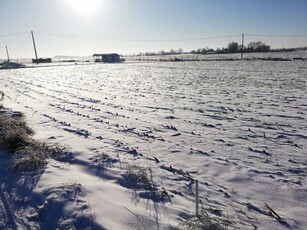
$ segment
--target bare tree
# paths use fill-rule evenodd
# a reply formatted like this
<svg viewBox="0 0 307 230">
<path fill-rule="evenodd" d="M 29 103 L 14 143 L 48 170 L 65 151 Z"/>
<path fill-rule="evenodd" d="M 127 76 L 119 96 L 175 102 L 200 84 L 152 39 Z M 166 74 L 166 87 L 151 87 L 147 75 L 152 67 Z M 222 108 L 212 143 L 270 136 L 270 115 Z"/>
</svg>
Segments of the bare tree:
<svg viewBox="0 0 307 230">
<path fill-rule="evenodd" d="M 257 42 L 250 42 L 247 47 L 246 51 L 251 52 L 266 52 L 270 51 L 270 46 L 263 43 L 264 42 L 259 41 Z"/>
<path fill-rule="evenodd" d="M 231 53 L 235 53 L 239 51 L 239 46 L 237 42 L 230 42 L 228 45 L 228 51 Z"/>
</svg>

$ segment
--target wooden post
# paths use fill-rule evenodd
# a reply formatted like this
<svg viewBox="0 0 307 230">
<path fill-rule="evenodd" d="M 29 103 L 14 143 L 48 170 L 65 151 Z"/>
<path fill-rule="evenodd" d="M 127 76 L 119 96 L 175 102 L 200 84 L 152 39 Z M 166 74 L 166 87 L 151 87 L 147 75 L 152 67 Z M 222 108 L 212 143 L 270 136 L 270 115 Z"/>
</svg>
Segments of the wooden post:
<svg viewBox="0 0 307 230">
<path fill-rule="evenodd" d="M 198 210 L 199 202 L 198 187 L 198 180 L 195 180 L 195 203 L 196 207 L 195 205 L 196 210 L 195 208 L 195 214 L 197 218 L 198 215 Z"/>
<path fill-rule="evenodd" d="M 241 52 L 241 59 L 243 59 L 243 55 L 244 45 L 244 32 L 242 35 L 242 39 Z"/>
<path fill-rule="evenodd" d="M 36 61 L 37 65 L 38 64 L 38 60 L 36 47 L 34 38 L 33 31 L 31 31 L 32 39 L 35 53 Z"/>
<path fill-rule="evenodd" d="M 7 46 L 6 45 L 6 50 L 8 62 L 10 61 L 9 54 Z"/>
</svg>

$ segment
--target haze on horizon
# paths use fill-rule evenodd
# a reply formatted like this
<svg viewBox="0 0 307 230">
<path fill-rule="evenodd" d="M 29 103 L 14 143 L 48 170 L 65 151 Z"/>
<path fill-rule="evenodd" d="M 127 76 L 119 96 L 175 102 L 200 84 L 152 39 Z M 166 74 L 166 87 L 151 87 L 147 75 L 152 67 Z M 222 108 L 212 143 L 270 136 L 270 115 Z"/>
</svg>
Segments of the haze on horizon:
<svg viewBox="0 0 307 230">
<path fill-rule="evenodd" d="M 33 0 L 29 1 L 19 0 L 0 0 L 0 59 L 6 59 L 5 45 L 9 48 L 11 58 L 32 58 L 34 55 L 30 31 L 34 31 L 37 48 L 39 57 L 52 57 L 56 55 L 88 56 L 98 52 L 115 52 L 123 54 L 175 49 L 183 48 L 184 52 L 207 47 L 213 48 L 226 47 L 231 40 L 240 43 L 242 33 L 246 33 L 245 45 L 252 41 L 262 41 L 274 48 L 302 47 L 307 46 L 307 0 L 290 1 L 286 0 L 254 0 L 250 1 L 232 0 L 193 0 L 189 1 L 181 0 L 118 0 L 114 1 L 102 0 Z"/>
</svg>

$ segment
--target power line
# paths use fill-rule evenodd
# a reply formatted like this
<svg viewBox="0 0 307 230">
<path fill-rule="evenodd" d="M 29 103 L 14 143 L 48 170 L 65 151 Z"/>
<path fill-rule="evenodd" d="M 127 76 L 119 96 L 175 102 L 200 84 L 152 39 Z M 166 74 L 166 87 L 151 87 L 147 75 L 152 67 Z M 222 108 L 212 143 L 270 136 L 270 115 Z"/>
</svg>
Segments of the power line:
<svg viewBox="0 0 307 230">
<path fill-rule="evenodd" d="M 109 41 L 119 41 L 138 42 L 167 42 L 186 41 L 206 40 L 211 39 L 219 39 L 223 38 L 236 37 L 241 36 L 241 34 L 234 35 L 220 36 L 209 37 L 193 38 L 172 39 L 128 39 L 106 38 L 100 37 L 81 36 L 75 35 L 59 34 L 40 32 L 36 32 L 36 34 L 49 35 L 49 36 L 66 37 L 76 38 L 87 39 L 93 39 Z"/>
<path fill-rule="evenodd" d="M 299 35 L 275 35 L 277 34 L 273 35 L 265 35 L 261 34 L 263 35 L 249 34 L 245 34 L 245 35 L 253 37 L 307 37 L 307 35 L 301 35 L 303 34 Z"/>
<path fill-rule="evenodd" d="M 39 32 L 35 32 L 38 34 L 48 35 L 52 36 L 65 37 L 79 38 L 86 39 L 111 40 L 109 41 L 142 41 L 147 42 L 145 41 L 152 42 L 157 42 L 162 41 L 160 42 L 169 41 L 187 41 L 200 40 L 217 39 L 233 37 L 238 37 L 242 35 L 240 34 L 231 35 L 219 36 L 210 36 L 206 37 L 190 38 L 170 39 L 128 39 L 108 38 L 101 37 L 81 36 L 77 35 L 59 34 L 55 33 Z M 283 34 L 279 34 L 281 35 L 275 34 L 245 34 L 245 36 L 258 37 L 307 37 L 307 34 L 287 34 L 289 35 Z M 4 34 L 0 34 L 0 37 L 11 36 L 13 36 L 27 34 L 30 32 L 17 32 L 19 33 Z"/>
<path fill-rule="evenodd" d="M 0 37 L 13 36 L 25 34 L 28 34 L 30 32 L 22 32 L 18 33 L 6 34 L 0 34 Z"/>
<path fill-rule="evenodd" d="M 31 36 L 29 35 L 22 45 L 19 47 L 11 50 L 16 51 L 17 51 L 23 48 L 28 42 Z"/>
</svg>

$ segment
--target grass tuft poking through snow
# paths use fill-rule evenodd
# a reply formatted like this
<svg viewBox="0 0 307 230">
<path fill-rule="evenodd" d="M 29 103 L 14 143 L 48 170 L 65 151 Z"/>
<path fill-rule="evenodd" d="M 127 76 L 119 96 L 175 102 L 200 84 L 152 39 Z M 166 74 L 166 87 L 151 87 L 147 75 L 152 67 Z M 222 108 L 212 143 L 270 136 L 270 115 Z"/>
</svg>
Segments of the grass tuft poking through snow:
<svg viewBox="0 0 307 230">
<path fill-rule="evenodd" d="M 14 151 L 19 147 L 26 145 L 27 145 L 31 142 L 31 138 L 29 136 L 34 134 L 34 131 L 30 128 L 27 125 L 24 121 L 16 120 L 10 117 L 5 116 L 1 116 L 3 117 L 0 117 L 0 146 L 5 149 L 9 151 Z"/>
<path fill-rule="evenodd" d="M 16 159 L 14 164 L 13 169 L 20 171 L 32 171 L 43 168 L 47 164 L 47 160 L 49 157 L 57 160 L 64 161 L 69 160 L 69 156 L 65 146 L 61 146 L 58 144 L 49 144 L 33 141 L 28 145 L 18 148 L 15 152 Z"/>
<path fill-rule="evenodd" d="M 125 172 L 123 176 L 133 187 L 137 188 L 141 188 L 147 190 L 153 190 L 155 186 L 155 184 L 153 180 L 152 171 L 150 168 L 146 168 L 135 165 L 128 165 Z"/>
<path fill-rule="evenodd" d="M 203 209 L 201 213 L 197 217 L 193 217 L 190 219 L 181 223 L 177 226 L 176 230 L 225 230 L 230 229 L 226 226 L 228 226 L 230 222 L 227 220 L 210 217 L 208 213 Z"/>
<path fill-rule="evenodd" d="M 0 148 L 7 150 L 10 153 L 15 153 L 15 160 L 13 164 L 12 168 L 19 171 L 34 171 L 43 168 L 47 163 L 47 158 L 52 158 L 61 161 L 68 161 L 71 157 L 71 153 L 67 151 L 67 147 L 56 144 L 50 144 L 44 143 L 34 140 L 31 136 L 34 132 L 26 123 L 26 122 L 22 120 L 24 114 L 20 114 L 16 119 L 12 116 L 0 116 Z"/>
</svg>

